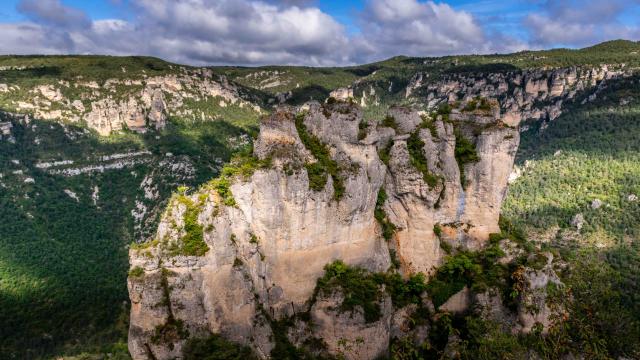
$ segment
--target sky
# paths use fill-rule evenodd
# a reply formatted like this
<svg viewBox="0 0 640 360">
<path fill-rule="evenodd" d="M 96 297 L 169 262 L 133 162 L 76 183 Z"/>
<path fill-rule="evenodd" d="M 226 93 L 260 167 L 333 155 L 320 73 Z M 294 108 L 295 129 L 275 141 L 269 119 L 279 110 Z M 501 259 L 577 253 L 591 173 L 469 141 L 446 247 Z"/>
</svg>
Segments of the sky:
<svg viewBox="0 0 640 360">
<path fill-rule="evenodd" d="M 560 47 L 579 48 L 614 39 L 640 40 L 640 0 L 458 0 L 436 1 L 412 0 L 94 0 L 0 0 L 0 54 L 71 54 L 148 55 L 179 63 L 195 65 L 265 65 L 270 64 L 324 66 L 335 66 L 368 63 L 399 55 L 416 56 L 438 56 L 456 54 L 508 53 L 529 49 Z"/>
</svg>

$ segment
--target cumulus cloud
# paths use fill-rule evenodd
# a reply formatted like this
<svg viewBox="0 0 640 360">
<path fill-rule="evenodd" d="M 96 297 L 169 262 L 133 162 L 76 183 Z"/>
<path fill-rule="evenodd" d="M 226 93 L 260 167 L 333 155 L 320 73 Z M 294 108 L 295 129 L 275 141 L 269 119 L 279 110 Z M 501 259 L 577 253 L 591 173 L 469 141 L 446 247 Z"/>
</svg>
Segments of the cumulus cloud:
<svg viewBox="0 0 640 360">
<path fill-rule="evenodd" d="M 507 52 L 559 44 L 581 45 L 615 37 L 635 38 L 640 34 L 637 28 L 622 25 L 616 20 L 628 2 L 640 0 L 612 0 L 608 2 L 593 0 L 546 0 L 541 6 L 543 10 L 525 17 L 523 23 L 530 32 L 530 43 L 495 30 L 491 31 L 471 13 L 456 9 L 444 2 L 417 0 L 367 0 L 363 9 L 352 16 L 358 31 L 347 32 L 345 26 L 318 8 L 318 1 L 311 0 L 108 0 L 115 6 L 125 6 L 132 12 L 129 21 L 118 19 L 92 20 L 81 10 L 65 5 L 59 0 L 21 0 L 16 8 L 29 20 L 24 23 L 0 23 L 0 53 L 26 54 L 39 53 L 138 55 L 156 56 L 175 62 L 199 65 L 232 64 L 245 65 L 288 64 L 322 66 L 344 65 L 374 61 L 397 55 L 432 56 L 455 54 Z"/>
<path fill-rule="evenodd" d="M 488 48 L 488 40 L 483 30 L 470 13 L 455 10 L 446 3 L 420 2 L 413 0 L 372 0 L 367 3 L 365 10 L 361 15 L 360 27 L 362 31 L 362 40 L 377 57 L 386 57 L 394 55 L 440 55 L 467 52 L 486 52 Z"/>
<path fill-rule="evenodd" d="M 314 7 L 298 5 L 310 3 L 302 1 L 294 1 L 297 5 L 281 2 L 277 4 L 250 0 L 131 0 L 130 4 L 136 16 L 132 22 L 116 19 L 87 22 L 87 16 L 79 10 L 63 6 L 59 0 L 22 0 L 17 8 L 30 19 L 31 23 L 3 25 L 15 36 L 0 38 L 0 51 L 7 53 L 19 53 L 56 52 L 44 45 L 48 40 L 32 34 L 39 33 L 49 33 L 66 40 L 57 47 L 59 53 L 125 54 L 137 54 L 158 56 L 173 61 L 192 64 L 288 64 L 333 65 L 348 62 L 348 39 L 342 25 L 325 13 Z M 22 29 L 26 42 L 17 47 L 15 40 Z"/>
<path fill-rule="evenodd" d="M 69 52 L 73 47 L 73 41 L 66 32 L 51 32 L 41 26 L 33 24 L 0 24 L 0 34 L 3 34 L 0 38 L 0 53 L 20 55 L 29 54 L 43 54 L 48 55 Z"/>
<path fill-rule="evenodd" d="M 152 41 L 153 52 L 160 51 L 155 44 L 170 44 L 174 47 L 169 51 L 187 56 L 201 62 L 218 63 L 230 62 L 251 64 L 258 63 L 292 63 L 299 62 L 312 64 L 337 63 L 344 61 L 342 51 L 348 42 L 343 26 L 328 15 L 316 8 L 303 8 L 296 6 L 277 6 L 261 2 L 241 1 L 193 0 L 189 1 L 160 0 L 137 0 L 136 5 L 140 11 L 139 28 L 152 29 L 144 31 L 144 36 Z"/>
<path fill-rule="evenodd" d="M 30 19 L 37 23 L 41 23 L 59 28 L 70 28 L 87 27 L 92 23 L 85 13 L 77 9 L 63 5 L 60 0 L 22 0 L 17 7 L 18 11 L 22 13 Z"/>
<path fill-rule="evenodd" d="M 413 0 L 370 0 L 360 17 L 361 31 L 359 35 L 347 35 L 345 27 L 329 15 L 321 11 L 314 0 L 132 0 L 128 2 L 134 14 L 131 22 L 115 19 L 92 21 L 82 11 L 64 5 L 58 0 L 22 0 L 17 7 L 31 22 L 23 24 L 5 24 L 10 30 L 11 37 L 0 38 L 0 51 L 7 53 L 31 53 L 42 52 L 110 54 L 118 55 L 137 54 L 157 56 L 173 61 L 192 64 L 237 64 L 246 65 L 269 64 L 339 65 L 376 60 L 395 55 L 437 55 L 467 52 L 485 52 L 490 50 L 483 30 L 469 13 L 458 11 L 443 3 L 437 4 L 431 1 L 424 3 Z M 47 40 L 35 35 L 45 33 L 56 39 L 56 47 L 46 45 Z M 16 45 L 21 29 L 26 42 Z"/>
<path fill-rule="evenodd" d="M 291 6 L 293 5 L 302 7 L 304 6 L 308 6 L 313 5 L 317 3 L 317 0 L 269 0 L 270 3 L 278 4 L 286 6 Z"/>
<path fill-rule="evenodd" d="M 360 16 L 360 27 L 363 33 L 356 42 L 360 47 L 360 52 L 369 55 L 369 59 L 380 59 L 396 55 L 425 56 L 433 56 L 457 54 L 506 52 L 517 51 L 526 48 L 526 44 L 516 39 L 503 34 L 487 32 L 471 13 L 454 9 L 446 3 L 437 3 L 432 1 L 422 2 L 415 0 L 369 0 L 364 11 Z"/>
<path fill-rule="evenodd" d="M 608 1 L 592 0 L 547 0 L 542 5 L 543 12 L 533 13 L 525 17 L 523 23 L 529 31 L 533 45 L 543 47 L 560 45 L 581 46 L 592 44 L 610 39 L 621 38 L 636 38 L 640 32 L 638 26 L 628 26 L 621 23 L 618 19 L 630 5 L 630 0 L 612 0 Z"/>
</svg>

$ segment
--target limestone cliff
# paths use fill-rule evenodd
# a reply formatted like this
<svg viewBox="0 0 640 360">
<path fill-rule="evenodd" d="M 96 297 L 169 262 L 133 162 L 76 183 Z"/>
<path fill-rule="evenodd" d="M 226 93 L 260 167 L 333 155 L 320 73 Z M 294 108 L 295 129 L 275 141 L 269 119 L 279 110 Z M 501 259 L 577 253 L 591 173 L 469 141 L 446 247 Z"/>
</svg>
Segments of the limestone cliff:
<svg viewBox="0 0 640 360">
<path fill-rule="evenodd" d="M 431 273 L 445 256 L 441 242 L 470 249 L 481 248 L 491 232 L 498 232 L 498 218 L 519 138 L 517 129 L 504 123 L 493 102 L 485 109 L 425 114 L 406 108 L 392 108 L 386 120 L 379 123 L 364 121 L 360 108 L 348 102 L 331 101 L 326 104 L 309 103 L 298 109 L 281 109 L 262 121 L 250 165 L 236 164 L 237 169 L 192 194 L 176 195 L 162 220 L 155 240 L 129 252 L 132 274 L 129 279 L 129 290 L 132 303 L 129 345 L 134 359 L 167 359 L 179 356 L 186 337 L 218 332 L 229 339 L 251 345 L 260 356 L 268 357 L 274 345 L 270 322 L 308 311 L 314 316 L 326 319 L 318 325 L 333 327 L 311 331 L 325 342 L 332 353 L 338 353 L 337 344 L 343 343 L 338 335 L 365 339 L 364 347 L 373 349 L 364 358 L 378 357 L 389 339 L 391 330 L 389 310 L 378 322 L 362 327 L 357 320 L 332 320 L 332 298 L 310 302 L 318 278 L 322 276 L 324 266 L 336 259 L 374 271 L 386 271 L 398 257 L 402 274 Z M 202 242 L 193 252 L 193 236 L 201 236 Z M 348 359 L 361 356 L 347 351 Z"/>
<path fill-rule="evenodd" d="M 143 73 L 127 75 L 126 69 L 122 69 L 125 75 L 104 80 L 85 80 L 82 75 L 77 75 L 73 82 L 64 80 L 34 85 L 29 88 L 9 84 L 0 84 L 0 95 L 7 103 L 5 110 L 11 110 L 23 114 L 28 114 L 38 119 L 52 120 L 70 123 L 82 122 L 102 135 L 108 135 L 113 132 L 128 129 L 141 132 L 151 129 L 157 130 L 164 128 L 168 117 L 175 116 L 185 119 L 214 119 L 227 107 L 236 107 L 251 112 L 260 113 L 260 101 L 248 95 L 245 89 L 240 89 L 223 75 L 214 74 L 212 70 L 204 68 L 190 68 L 175 65 L 165 75 L 149 76 Z"/>
<path fill-rule="evenodd" d="M 404 100 L 418 107 L 432 108 L 444 103 L 467 103 L 475 98 L 493 99 L 498 101 L 502 122 L 514 126 L 525 120 L 538 120 L 547 122 L 555 119 L 562 113 L 564 105 L 578 97 L 588 95 L 583 101 L 593 101 L 600 90 L 606 87 L 611 79 L 633 75 L 633 70 L 617 64 L 603 65 L 595 67 L 587 66 L 576 66 L 561 68 L 507 69 L 492 71 L 476 71 L 472 68 L 468 69 L 454 69 L 450 72 L 435 74 L 427 72 L 418 72 L 411 77 L 401 93 Z M 335 96 L 351 96 L 363 106 L 376 106 L 384 102 L 385 84 L 363 78 L 355 82 L 350 88 L 335 92 Z"/>
</svg>

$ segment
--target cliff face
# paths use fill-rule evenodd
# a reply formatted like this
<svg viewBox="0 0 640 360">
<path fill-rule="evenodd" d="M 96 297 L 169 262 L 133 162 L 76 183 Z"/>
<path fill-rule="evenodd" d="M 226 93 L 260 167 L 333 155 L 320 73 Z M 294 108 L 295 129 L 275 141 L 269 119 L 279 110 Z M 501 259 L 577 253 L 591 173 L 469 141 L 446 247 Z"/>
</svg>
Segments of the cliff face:
<svg viewBox="0 0 640 360">
<path fill-rule="evenodd" d="M 246 100 L 249 96 L 223 76 L 214 74 L 210 69 L 200 69 L 175 66 L 168 74 L 157 76 L 148 76 L 143 73 L 97 81 L 93 80 L 86 80 L 79 74 L 73 82 L 64 80 L 54 81 L 25 88 L 26 85 L 0 84 L 0 100 L 6 100 L 5 110 L 12 110 L 24 114 L 29 114 L 38 119 L 53 120 L 71 123 L 84 122 L 89 128 L 94 129 L 102 136 L 125 129 L 143 132 L 149 129 L 158 130 L 164 128 L 169 116 L 202 120 L 215 118 L 215 113 L 220 113 L 227 107 L 243 108 L 248 112 L 260 113 L 261 110 L 255 99 Z"/>
<path fill-rule="evenodd" d="M 129 345 L 134 358 L 171 358 L 180 354 L 187 330 L 190 337 L 210 332 L 219 333 L 232 340 L 250 344 L 262 356 L 267 357 L 273 346 L 269 322 L 307 311 L 318 278 L 322 276 L 324 266 L 336 259 L 377 272 L 387 270 L 396 256 L 404 275 L 421 272 L 429 275 L 445 256 L 440 242 L 471 249 L 481 248 L 491 232 L 498 232 L 498 217 L 519 139 L 517 129 L 503 123 L 495 111 L 477 110 L 455 114 L 428 115 L 404 108 L 391 108 L 388 119 L 380 124 L 364 122 L 360 108 L 347 102 L 309 103 L 295 113 L 293 109 L 281 109 L 262 122 L 252 161 L 267 164 L 250 173 L 229 178 L 232 197 L 218 185 L 206 187 L 191 195 L 179 195 L 172 201 L 159 227 L 156 240 L 130 252 L 130 263 L 136 274 L 129 277 L 129 289 L 132 305 Z M 331 298 L 315 301 L 311 315 L 327 320 L 322 324 L 339 330 L 313 330 L 328 344 L 338 344 L 337 333 L 366 339 L 368 346 L 381 339 L 389 340 L 391 315 L 387 311 L 382 323 L 362 327 L 330 317 Z M 184 249 L 194 226 L 200 229 L 207 251 L 185 255 Z M 396 231 L 386 231 L 389 241 L 385 241 L 379 220 Z"/>
<path fill-rule="evenodd" d="M 477 71 L 453 68 L 451 72 L 436 74 L 425 72 L 418 72 L 409 79 L 406 86 L 399 93 L 403 100 L 419 107 L 432 108 L 446 102 L 458 102 L 465 103 L 476 97 L 498 100 L 501 120 L 505 123 L 514 126 L 525 120 L 533 120 L 552 121 L 560 115 L 566 102 L 586 93 L 595 96 L 584 101 L 593 101 L 599 90 L 607 86 L 608 81 L 615 78 L 630 76 L 634 70 L 623 67 L 607 64 L 595 67 L 584 66 L 550 69 L 512 69 L 494 72 L 488 71 Z M 353 96 L 363 107 L 380 105 L 385 102 L 386 87 L 392 87 L 393 83 L 368 82 L 366 77 L 355 82 L 351 87 L 334 91 L 332 95 L 338 98 Z"/>
</svg>

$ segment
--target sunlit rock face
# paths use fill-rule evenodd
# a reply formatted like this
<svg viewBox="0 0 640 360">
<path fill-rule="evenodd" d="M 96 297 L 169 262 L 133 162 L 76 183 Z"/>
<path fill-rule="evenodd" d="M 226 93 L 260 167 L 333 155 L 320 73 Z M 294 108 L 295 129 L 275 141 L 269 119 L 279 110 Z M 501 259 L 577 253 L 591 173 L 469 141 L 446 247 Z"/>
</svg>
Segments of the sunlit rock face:
<svg viewBox="0 0 640 360">
<path fill-rule="evenodd" d="M 260 133 L 254 145 L 255 160 L 269 163 L 246 176 L 238 176 L 231 180 L 232 205 L 225 201 L 212 186 L 171 202 L 159 226 L 155 242 L 130 251 L 131 267 L 139 272 L 129 277 L 129 290 L 132 303 L 129 346 L 134 359 L 179 357 L 187 337 L 218 333 L 229 339 L 250 345 L 262 357 L 268 357 L 274 345 L 270 322 L 308 311 L 323 322 L 324 330 L 313 331 L 336 351 L 336 334 L 347 333 L 355 339 L 366 338 L 367 358 L 378 356 L 390 338 L 392 309 L 385 305 L 382 319 L 373 324 L 359 325 L 359 320 L 335 318 L 328 303 L 338 301 L 329 297 L 310 303 L 317 279 L 323 275 L 325 265 L 337 259 L 376 272 L 388 270 L 392 263 L 391 252 L 399 261 L 400 271 L 405 275 L 421 272 L 430 275 L 444 258 L 441 242 L 472 249 L 482 248 L 490 233 L 498 231 L 498 217 L 519 139 L 517 129 L 504 124 L 497 111 L 454 112 L 430 117 L 407 108 L 392 108 L 389 113 L 393 124 L 366 123 L 358 106 L 348 102 L 332 101 L 326 104 L 311 102 L 299 108 L 282 108 L 261 122 Z M 184 256 L 174 251 L 187 234 L 190 209 L 194 205 L 208 250 L 197 256 Z M 314 187 L 309 165 L 321 161 L 304 140 L 313 137 L 326 148 L 337 169 L 320 188 Z M 387 242 L 374 215 L 376 203 L 396 229 Z M 457 142 L 464 138 L 476 156 L 464 163 L 456 156 Z M 424 171 L 418 170 L 415 161 L 422 162 Z M 386 199 L 378 200 L 381 191 L 386 192 Z M 388 153 L 383 163 L 379 154 Z"/>
</svg>

